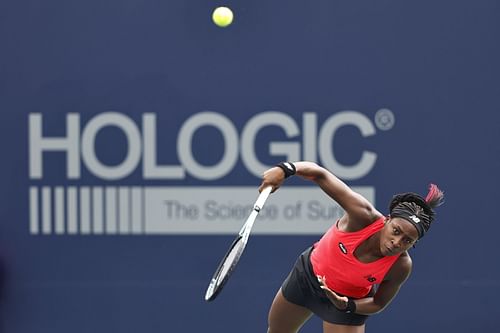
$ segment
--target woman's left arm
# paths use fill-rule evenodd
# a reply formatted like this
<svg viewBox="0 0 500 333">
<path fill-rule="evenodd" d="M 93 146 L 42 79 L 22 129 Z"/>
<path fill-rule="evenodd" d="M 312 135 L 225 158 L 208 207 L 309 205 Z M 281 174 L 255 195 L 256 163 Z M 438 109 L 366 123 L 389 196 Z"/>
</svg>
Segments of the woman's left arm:
<svg viewBox="0 0 500 333">
<path fill-rule="evenodd" d="M 356 306 L 356 313 L 360 314 L 369 315 L 380 312 L 386 308 L 397 294 L 404 283 L 410 275 L 412 267 L 412 262 L 410 256 L 404 255 L 399 258 L 394 264 L 390 271 L 386 275 L 385 279 L 379 286 L 374 296 L 361 299 L 355 300 Z"/>
<path fill-rule="evenodd" d="M 325 293 L 332 303 L 340 310 L 345 310 L 349 307 L 353 307 L 347 303 L 354 301 L 355 308 L 354 312 L 358 314 L 369 315 L 375 314 L 382 311 L 392 300 L 397 294 L 400 288 L 410 275 L 412 266 L 411 258 L 406 255 L 399 258 L 387 274 L 384 280 L 379 286 L 374 296 L 349 301 L 348 297 L 338 295 L 337 293 L 327 287 L 323 278 L 318 276 L 318 280 Z"/>
</svg>

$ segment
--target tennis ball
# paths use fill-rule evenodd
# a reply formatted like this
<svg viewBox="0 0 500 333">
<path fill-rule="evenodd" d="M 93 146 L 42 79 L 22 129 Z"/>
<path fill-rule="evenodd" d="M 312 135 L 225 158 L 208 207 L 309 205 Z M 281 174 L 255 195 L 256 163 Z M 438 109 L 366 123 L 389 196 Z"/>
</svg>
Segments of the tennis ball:
<svg viewBox="0 0 500 333">
<path fill-rule="evenodd" d="M 217 26 L 222 27 L 226 27 L 230 25 L 232 23 L 233 19 L 233 12 L 227 7 L 219 7 L 214 10 L 212 17 L 213 21 Z"/>
</svg>

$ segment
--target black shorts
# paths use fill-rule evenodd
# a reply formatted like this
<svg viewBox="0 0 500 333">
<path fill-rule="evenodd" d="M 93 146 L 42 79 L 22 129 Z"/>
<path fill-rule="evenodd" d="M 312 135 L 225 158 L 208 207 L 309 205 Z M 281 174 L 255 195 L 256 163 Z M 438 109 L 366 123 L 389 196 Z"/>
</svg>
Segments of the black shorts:
<svg viewBox="0 0 500 333">
<path fill-rule="evenodd" d="M 311 247 L 302 253 L 298 258 L 292 270 L 282 285 L 281 289 L 284 296 L 287 300 L 293 303 L 307 308 L 322 319 L 324 321 L 335 324 L 356 326 L 363 325 L 369 316 L 352 313 L 346 313 L 338 310 L 328 298 L 321 288 L 314 273 L 310 260 Z M 373 295 L 374 288 L 373 288 L 369 295 Z"/>
</svg>

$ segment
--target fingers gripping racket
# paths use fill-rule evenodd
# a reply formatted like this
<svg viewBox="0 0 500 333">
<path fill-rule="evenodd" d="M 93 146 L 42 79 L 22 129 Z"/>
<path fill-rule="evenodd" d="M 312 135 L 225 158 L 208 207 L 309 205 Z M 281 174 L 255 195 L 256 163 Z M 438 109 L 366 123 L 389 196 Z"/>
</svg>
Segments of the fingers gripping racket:
<svg viewBox="0 0 500 333">
<path fill-rule="evenodd" d="M 246 246 L 252 228 L 255 221 L 265 202 L 271 193 L 272 187 L 266 187 L 259 195 L 254 205 L 253 209 L 239 233 L 224 256 L 214 274 L 207 289 L 205 296 L 205 301 L 211 301 L 215 299 L 222 289 L 234 270 Z"/>
</svg>

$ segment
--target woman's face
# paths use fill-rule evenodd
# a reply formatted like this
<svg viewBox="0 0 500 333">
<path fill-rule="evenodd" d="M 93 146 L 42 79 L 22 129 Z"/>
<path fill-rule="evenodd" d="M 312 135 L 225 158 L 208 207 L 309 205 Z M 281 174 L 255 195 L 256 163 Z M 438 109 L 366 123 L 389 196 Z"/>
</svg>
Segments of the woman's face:
<svg viewBox="0 0 500 333">
<path fill-rule="evenodd" d="M 397 217 L 395 218 L 389 218 L 386 222 L 381 234 L 380 243 L 380 250 L 384 256 L 389 256 L 398 255 L 406 251 L 415 244 L 418 239 L 418 231 L 411 223 L 401 218 Z"/>
</svg>

